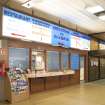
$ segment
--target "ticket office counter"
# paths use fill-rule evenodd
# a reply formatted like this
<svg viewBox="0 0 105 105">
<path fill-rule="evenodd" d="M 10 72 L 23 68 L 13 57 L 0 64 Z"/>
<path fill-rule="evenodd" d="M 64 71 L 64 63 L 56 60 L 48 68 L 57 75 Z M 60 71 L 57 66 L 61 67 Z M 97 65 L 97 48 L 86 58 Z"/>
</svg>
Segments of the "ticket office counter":
<svg viewBox="0 0 105 105">
<path fill-rule="evenodd" d="M 78 67 L 78 70 L 71 70 L 71 54 L 75 53 L 76 54 L 83 55 L 87 58 L 86 59 L 88 58 L 88 53 L 85 51 L 74 50 L 58 47 L 56 47 L 44 44 L 30 42 L 26 42 L 17 40 L 10 39 L 9 38 L 7 47 L 8 49 L 7 54 L 8 58 L 7 59 L 10 72 L 11 71 L 19 71 L 23 73 L 21 74 L 25 74 L 26 79 L 20 79 L 20 82 L 23 81 L 24 87 L 27 91 L 26 90 L 26 95 L 28 91 L 29 93 L 29 94 L 33 93 L 50 89 L 58 88 L 74 84 L 76 84 L 80 83 L 80 72 Z M 85 69 L 85 80 L 88 80 L 87 72 Z M 86 69 L 87 67 L 87 59 L 86 61 Z M 29 80 L 27 84 L 25 80 Z M 21 90 L 20 86 L 19 89 Z M 15 91 L 15 90 L 16 89 L 12 90 Z M 21 82 L 20 85 L 22 84 Z M 13 75 L 12 77 L 14 77 Z M 16 78 L 18 78 L 17 76 Z M 14 81 L 13 79 L 12 81 Z M 14 86 L 13 87 L 14 89 Z M 28 87 L 28 90 L 27 89 Z"/>
<path fill-rule="evenodd" d="M 46 73 L 42 74 L 44 75 L 40 74 L 42 75 L 36 75 L 35 77 L 35 74 L 28 74 L 28 76 L 30 87 L 30 92 L 32 93 L 41 91 L 45 90 L 58 88 L 63 87 L 68 85 L 73 84 L 74 80 L 73 82 L 72 79 L 76 79 L 76 76 L 75 78 L 73 77 L 75 73 L 74 71 L 69 71 L 65 73 L 63 72 L 54 72 L 48 73 L 50 72 Z M 77 82 L 76 80 L 75 83 L 77 83 L 80 81 Z"/>
</svg>

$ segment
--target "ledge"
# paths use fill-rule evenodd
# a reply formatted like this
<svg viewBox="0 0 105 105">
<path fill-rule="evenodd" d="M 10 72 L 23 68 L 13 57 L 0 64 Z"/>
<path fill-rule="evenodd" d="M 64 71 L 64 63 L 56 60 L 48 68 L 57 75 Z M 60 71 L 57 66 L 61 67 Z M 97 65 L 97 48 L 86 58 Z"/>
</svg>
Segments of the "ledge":
<svg viewBox="0 0 105 105">
<path fill-rule="evenodd" d="M 49 72 L 37 73 L 36 74 L 34 73 L 27 74 L 27 78 L 33 78 L 44 77 L 57 76 L 66 75 L 75 74 L 75 71 L 71 70 L 63 72 L 59 71 L 61 72 Z"/>
</svg>

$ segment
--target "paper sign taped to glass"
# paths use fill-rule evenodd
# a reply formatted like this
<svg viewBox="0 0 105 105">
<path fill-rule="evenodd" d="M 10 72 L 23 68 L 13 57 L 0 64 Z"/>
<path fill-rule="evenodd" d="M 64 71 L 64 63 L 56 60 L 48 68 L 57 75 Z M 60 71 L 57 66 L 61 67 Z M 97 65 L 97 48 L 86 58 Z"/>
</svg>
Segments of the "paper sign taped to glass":
<svg viewBox="0 0 105 105">
<path fill-rule="evenodd" d="M 36 63 L 35 61 L 36 66 L 35 69 L 39 70 L 44 69 L 44 64 L 43 57 L 41 56 L 36 56 Z"/>
</svg>

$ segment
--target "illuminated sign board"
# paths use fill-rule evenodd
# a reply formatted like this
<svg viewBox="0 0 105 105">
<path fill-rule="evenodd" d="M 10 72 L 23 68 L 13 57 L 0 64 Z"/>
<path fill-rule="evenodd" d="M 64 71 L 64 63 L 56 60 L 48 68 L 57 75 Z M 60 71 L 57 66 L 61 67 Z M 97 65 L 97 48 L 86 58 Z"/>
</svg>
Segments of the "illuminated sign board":
<svg viewBox="0 0 105 105">
<path fill-rule="evenodd" d="M 104 50 L 105 48 L 105 42 L 104 41 L 100 41 L 99 45 L 99 49 Z"/>
<path fill-rule="evenodd" d="M 2 35 L 5 37 L 16 38 L 29 41 L 32 41 L 44 43 L 56 46 L 60 46 L 68 48 L 74 48 L 84 50 L 90 50 L 90 41 L 89 37 L 78 32 L 75 32 L 71 30 L 61 27 L 58 26 L 47 22 L 21 13 L 15 11 L 4 7 L 3 10 L 3 16 L 2 31 Z"/>
<path fill-rule="evenodd" d="M 71 36 L 71 48 L 74 48 L 84 50 L 90 50 L 90 37 L 87 36 L 77 32 L 73 32 Z"/>
<path fill-rule="evenodd" d="M 16 38 L 24 39 L 38 42 L 42 42 L 46 43 L 51 44 L 51 35 L 52 31 L 49 23 L 46 22 L 32 17 L 25 15 L 21 13 L 17 12 L 16 11 L 5 8 L 3 8 L 3 36 L 9 37 Z"/>
<path fill-rule="evenodd" d="M 66 48 L 70 47 L 70 31 L 64 28 L 59 27 L 57 26 L 53 26 L 52 33 L 52 44 L 58 46 L 59 46 L 68 47 Z"/>
</svg>

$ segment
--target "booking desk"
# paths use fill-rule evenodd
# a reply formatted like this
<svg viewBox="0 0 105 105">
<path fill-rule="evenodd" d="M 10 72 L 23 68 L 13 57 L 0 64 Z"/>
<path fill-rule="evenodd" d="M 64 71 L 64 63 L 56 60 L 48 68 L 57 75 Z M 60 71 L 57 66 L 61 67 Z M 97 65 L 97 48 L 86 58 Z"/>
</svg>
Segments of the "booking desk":
<svg viewBox="0 0 105 105">
<path fill-rule="evenodd" d="M 72 84 L 73 82 L 74 77 L 73 77 L 75 73 L 75 71 L 69 70 L 65 72 L 50 72 L 38 73 L 34 74 L 36 73 L 28 74 L 27 73 L 27 77 L 29 81 L 30 93 L 33 93 L 46 90 L 51 89 L 59 88 L 64 86 Z"/>
</svg>

